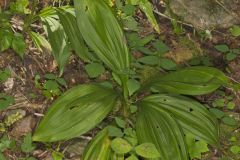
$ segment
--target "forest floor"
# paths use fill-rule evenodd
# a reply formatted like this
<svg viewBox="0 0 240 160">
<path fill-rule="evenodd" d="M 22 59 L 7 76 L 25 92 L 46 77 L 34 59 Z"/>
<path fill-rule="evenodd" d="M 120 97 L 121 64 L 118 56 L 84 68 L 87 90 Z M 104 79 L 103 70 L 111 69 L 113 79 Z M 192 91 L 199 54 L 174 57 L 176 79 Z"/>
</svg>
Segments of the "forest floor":
<svg viewBox="0 0 240 160">
<path fill-rule="evenodd" d="M 58 67 L 53 57 L 50 53 L 38 51 L 29 41 L 28 49 L 23 59 L 18 56 L 10 49 L 0 54 L 0 72 L 8 69 L 11 73 L 4 83 L 0 83 L 0 93 L 4 93 L 14 97 L 15 102 L 5 110 L 0 112 L 0 122 L 4 123 L 8 120 L 10 124 L 8 128 L 0 128 L 0 136 L 4 133 L 16 141 L 17 146 L 21 146 L 24 137 L 28 132 L 33 134 L 36 126 L 48 108 L 58 96 L 54 95 L 45 91 L 46 90 L 38 85 L 44 85 L 48 79 L 44 76 L 50 73 L 58 76 Z M 183 25 L 179 25 L 184 28 L 182 34 L 175 34 L 171 21 L 162 17 L 158 17 L 158 21 L 161 31 L 158 35 L 147 22 L 143 15 L 140 12 L 137 18 L 140 18 L 139 23 L 143 29 L 138 31 L 138 35 L 143 38 L 150 35 L 154 35 L 154 39 L 161 39 L 171 50 L 165 55 L 173 60 L 179 65 L 183 65 L 188 66 L 196 64 L 213 66 L 225 72 L 227 76 L 235 82 L 240 84 L 240 55 L 228 62 L 225 55 L 216 49 L 215 45 L 223 44 L 227 45 L 230 49 L 240 49 L 240 38 L 232 37 L 228 29 L 224 30 L 212 30 L 210 37 L 201 36 L 202 31 Z M 221 129 L 221 149 L 210 149 L 212 150 L 203 154 L 203 159 L 208 160 L 219 160 L 224 157 L 228 160 L 240 160 L 240 155 L 232 153 L 230 149 L 233 145 L 238 145 L 240 141 L 240 92 L 235 92 L 230 88 L 222 88 L 217 91 L 209 95 L 196 97 L 201 102 L 221 111 L 226 115 L 234 118 L 236 122 L 220 119 Z M 24 153 L 19 148 L 12 150 L 6 150 L 3 155 L 11 160 L 16 160 L 26 157 L 34 157 L 41 160 L 53 160 L 52 155 L 61 157 L 64 153 L 64 159 L 78 160 L 88 141 L 94 136 L 96 131 L 94 130 L 85 135 L 68 141 L 57 143 L 46 144 L 38 143 L 34 143 L 35 147 L 31 153 Z M 64 86 L 59 85 L 60 94 L 70 88 L 78 84 L 88 83 L 94 81 L 103 81 L 108 79 L 108 73 L 104 73 L 95 79 L 89 78 L 84 68 L 84 63 L 74 55 L 72 55 L 69 62 L 66 66 L 62 77 L 68 85 Z M 132 52 L 135 57 L 142 56 L 142 52 Z M 143 47 L 149 48 L 151 45 L 151 41 Z"/>
</svg>

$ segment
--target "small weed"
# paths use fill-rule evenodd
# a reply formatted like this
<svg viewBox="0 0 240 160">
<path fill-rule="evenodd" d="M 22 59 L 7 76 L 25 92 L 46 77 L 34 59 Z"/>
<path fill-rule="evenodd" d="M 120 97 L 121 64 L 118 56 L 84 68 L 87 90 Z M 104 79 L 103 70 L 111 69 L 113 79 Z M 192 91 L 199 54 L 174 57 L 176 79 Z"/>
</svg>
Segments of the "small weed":
<svg viewBox="0 0 240 160">
<path fill-rule="evenodd" d="M 61 95 L 63 89 L 67 87 L 66 81 L 62 78 L 60 78 L 56 76 L 53 74 L 46 74 L 44 77 L 44 79 L 42 83 L 41 81 L 41 77 L 38 75 L 35 76 L 35 86 L 40 89 L 42 90 L 42 94 L 46 97 L 50 99 L 53 97 L 55 97 Z"/>
<path fill-rule="evenodd" d="M 3 136 L 0 141 L 0 149 L 1 153 L 0 154 L 0 158 L 1 160 L 5 160 L 6 159 L 4 155 L 4 151 L 9 150 L 16 150 L 20 149 L 21 152 L 24 153 L 24 157 L 18 157 L 19 160 L 36 160 L 35 158 L 30 155 L 30 151 L 31 153 L 35 148 L 32 142 L 32 137 L 30 133 L 23 138 L 22 144 L 21 142 L 20 146 L 15 142 L 17 141 L 10 139 L 5 133 Z"/>
<path fill-rule="evenodd" d="M 224 54 L 224 56 L 225 60 L 230 61 L 234 60 L 240 53 L 240 49 L 236 48 L 234 49 L 230 49 L 228 45 L 224 44 L 219 44 L 214 46 L 216 50 Z"/>
<path fill-rule="evenodd" d="M 230 110 L 230 111 L 234 109 L 236 105 L 235 104 L 233 101 L 234 96 L 232 95 L 225 95 L 225 93 L 220 91 L 218 93 L 220 97 L 212 102 L 212 106 L 215 107 L 210 109 L 210 110 L 217 118 L 221 120 L 224 124 L 232 126 L 236 126 L 237 122 L 231 115 L 224 112 L 221 110 Z"/>
</svg>

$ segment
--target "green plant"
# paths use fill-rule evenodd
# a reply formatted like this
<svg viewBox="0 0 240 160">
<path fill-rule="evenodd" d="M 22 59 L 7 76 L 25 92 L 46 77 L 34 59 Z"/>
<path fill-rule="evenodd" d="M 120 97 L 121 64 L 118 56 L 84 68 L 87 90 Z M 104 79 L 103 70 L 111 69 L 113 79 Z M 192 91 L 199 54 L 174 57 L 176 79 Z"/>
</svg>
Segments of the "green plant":
<svg viewBox="0 0 240 160">
<path fill-rule="evenodd" d="M 6 68 L 6 69 L 0 71 L 0 83 L 4 82 L 11 76 L 11 72 L 10 69 Z"/>
<path fill-rule="evenodd" d="M 196 158 L 201 159 L 201 153 L 203 153 L 209 151 L 208 146 L 208 145 L 204 140 L 200 140 L 195 137 L 194 135 L 187 133 L 185 137 L 186 139 L 187 146 L 189 151 L 190 158 L 192 159 Z"/>
<path fill-rule="evenodd" d="M 232 26 L 229 30 L 232 35 L 236 37 L 239 37 L 240 35 L 240 26 L 233 25 L 235 26 Z"/>
<path fill-rule="evenodd" d="M 20 147 L 22 152 L 23 152 L 27 155 L 23 158 L 18 156 L 19 160 L 36 160 L 35 158 L 30 156 L 29 154 L 32 150 L 33 152 L 34 147 L 32 143 L 32 138 L 31 134 L 27 134 L 23 139 L 23 142 L 22 142 Z M 1 150 L 0 156 L 1 160 L 5 160 L 6 159 L 4 155 L 3 156 L 4 151 L 9 150 L 13 150 L 17 148 L 18 146 L 15 140 L 13 140 L 9 138 L 8 137 L 8 136 L 4 134 L 0 141 L 0 152 Z"/>
<path fill-rule="evenodd" d="M 11 96 L 4 93 L 1 93 L 0 91 L 0 111 L 3 110 L 15 102 L 14 99 L 15 98 Z M 2 71 L 0 69 L 0 83 L 3 82 L 4 82 L 11 76 L 11 72 L 10 69 L 7 68 Z"/>
<path fill-rule="evenodd" d="M 1 160 L 5 160 L 6 159 L 3 154 L 4 151 L 8 149 L 11 149 L 15 147 L 15 141 L 10 140 L 7 136 L 8 135 L 3 135 L 0 140 L 0 156 Z"/>
<path fill-rule="evenodd" d="M 53 151 L 52 154 L 53 160 L 62 160 L 64 158 L 64 154 L 56 151 Z"/>
<path fill-rule="evenodd" d="M 46 80 L 43 82 L 41 82 L 41 77 L 38 75 L 35 76 L 35 86 L 40 89 L 42 90 L 43 95 L 50 99 L 50 98 L 61 95 L 62 91 L 66 86 L 66 81 L 62 78 L 58 77 L 53 74 L 49 73 L 50 74 L 45 74 L 44 79 Z"/>
<path fill-rule="evenodd" d="M 50 48 L 55 59 L 59 67 L 60 71 L 60 77 L 64 71 L 64 67 L 68 61 L 72 51 L 74 51 L 83 61 L 87 62 L 96 61 L 96 55 L 90 51 L 88 49 L 85 45 L 81 34 L 75 34 L 80 32 L 77 23 L 75 14 L 72 7 L 68 6 L 62 6 L 57 8 L 55 7 L 50 7 L 42 10 L 36 15 L 40 18 L 43 23 L 45 31 L 47 35 L 50 45 L 48 43 L 43 37 L 35 36 L 34 32 L 31 32 L 31 36 L 35 45 L 38 46 L 44 45 L 45 48 Z M 111 6 L 115 6 L 120 11 L 119 15 L 127 29 L 133 30 L 137 31 L 138 29 L 137 22 L 133 19 L 133 14 L 137 6 L 145 13 L 149 21 L 152 25 L 155 30 L 159 33 L 160 29 L 154 16 L 151 4 L 148 0 L 127 0 L 123 2 L 119 0 L 115 2 L 111 1 L 106 2 Z M 91 78 L 94 78 L 95 76 L 90 75 Z"/>
<path fill-rule="evenodd" d="M 86 0 L 79 1 L 75 0 L 74 3 L 76 12 L 77 24 L 81 35 L 88 46 L 94 51 L 97 56 L 113 74 L 113 79 L 117 82 L 110 85 L 96 83 L 92 84 L 85 84 L 74 87 L 63 94 L 54 102 L 47 112 L 37 128 L 33 137 L 33 141 L 51 142 L 69 139 L 86 133 L 97 125 L 106 118 L 109 113 L 114 109 L 116 115 L 121 115 L 125 121 L 116 118 L 116 124 L 109 126 L 98 133 L 96 137 L 90 142 L 83 155 L 83 160 L 103 159 L 101 160 L 116 159 L 138 159 L 136 156 L 148 158 L 148 153 L 152 153 L 150 158 L 169 160 L 189 160 L 189 153 L 193 157 L 199 157 L 200 152 L 205 152 L 207 144 L 219 147 L 219 136 L 217 119 L 208 110 L 205 106 L 188 96 L 203 95 L 213 92 L 221 86 L 230 83 L 227 77 L 220 71 L 214 68 L 208 67 L 190 67 L 178 70 L 168 73 L 160 73 L 156 74 L 143 83 L 139 83 L 137 79 L 131 77 L 131 60 L 127 45 L 121 28 L 111 10 L 104 1 Z M 125 132 L 124 127 L 136 130 L 136 136 L 126 138 L 128 132 Z M 193 148 L 197 146 L 191 142 L 198 139 L 203 147 L 194 152 Z M 143 148 L 150 148 L 148 152 L 142 153 Z M 186 135 L 191 134 L 191 139 Z M 135 140 L 136 147 L 132 144 Z"/>
<path fill-rule="evenodd" d="M 225 44 L 219 44 L 214 46 L 215 48 L 215 49 L 224 54 L 224 58 L 228 61 L 231 61 L 235 59 L 240 53 L 240 49 L 231 49 Z"/>
<path fill-rule="evenodd" d="M 132 56 L 131 58 L 132 63 L 134 67 L 133 70 L 137 72 L 139 72 L 139 68 L 141 71 L 142 69 L 148 67 L 146 66 L 156 67 L 160 69 L 171 70 L 176 70 L 177 66 L 177 64 L 172 60 L 168 58 L 166 58 L 166 54 L 170 51 L 170 49 L 162 40 L 158 40 L 154 38 L 154 35 L 149 35 L 143 38 L 139 37 L 137 33 L 132 33 L 132 32 L 127 34 L 127 39 L 129 44 L 129 48 L 131 52 L 140 53 L 137 57 Z"/>
<path fill-rule="evenodd" d="M 210 108 L 209 111 L 213 113 L 216 117 L 217 118 L 223 122 L 225 124 L 231 126 L 235 126 L 237 125 L 237 121 L 231 116 L 227 113 L 225 113 L 220 109 L 226 109 L 230 110 L 230 111 L 234 109 L 236 105 L 235 104 L 233 100 L 234 96 L 232 95 L 225 95 L 225 93 L 219 91 L 219 95 L 220 97 L 214 100 L 212 104 L 212 106 L 215 108 Z"/>
<path fill-rule="evenodd" d="M 152 4 L 147 0 L 127 0 L 125 1 L 132 5 L 136 6 L 140 6 L 138 7 L 144 12 L 148 19 L 148 20 L 156 31 L 159 33 L 160 33 L 160 29 L 156 20 L 154 16 L 153 10 L 152 8 Z"/>
<path fill-rule="evenodd" d="M 3 110 L 15 102 L 14 99 L 14 97 L 1 93 L 0 94 L 0 111 Z"/>
<path fill-rule="evenodd" d="M 6 132 L 8 128 L 12 126 L 14 123 L 23 118 L 23 115 L 21 113 L 17 112 L 15 113 L 13 113 L 5 117 L 0 124 L 0 132 Z"/>
<path fill-rule="evenodd" d="M 23 142 L 21 145 L 21 149 L 24 153 L 28 153 L 32 152 L 35 148 L 35 147 L 32 143 L 32 137 L 30 133 L 28 134 L 24 137 Z"/>
<path fill-rule="evenodd" d="M 6 10 L 0 11 L 0 50 L 1 52 L 6 50 L 10 48 L 14 50 L 22 59 L 24 55 L 27 47 L 25 42 L 25 38 L 29 35 L 36 47 L 41 50 L 41 47 L 51 50 L 51 48 L 48 42 L 43 36 L 36 32 L 32 31 L 33 29 L 32 24 L 38 21 L 39 19 L 38 13 L 36 13 L 36 5 L 38 1 L 34 0 L 32 3 L 31 8 L 30 8 L 28 0 L 17 0 L 10 3 L 10 7 Z"/>
</svg>

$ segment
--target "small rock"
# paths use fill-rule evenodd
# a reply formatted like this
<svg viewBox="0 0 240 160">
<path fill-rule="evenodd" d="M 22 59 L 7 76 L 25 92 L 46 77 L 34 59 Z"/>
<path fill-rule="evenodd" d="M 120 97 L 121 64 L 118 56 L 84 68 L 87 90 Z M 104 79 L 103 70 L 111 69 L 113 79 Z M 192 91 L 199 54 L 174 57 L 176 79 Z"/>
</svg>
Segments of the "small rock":
<svg viewBox="0 0 240 160">
<path fill-rule="evenodd" d="M 4 90 L 6 93 L 10 93 L 14 85 L 14 78 L 8 78 L 6 82 L 4 84 Z"/>
<path fill-rule="evenodd" d="M 27 134 L 27 133 L 31 133 L 33 129 L 36 124 L 36 122 L 35 118 L 32 117 L 32 116 L 28 116 L 26 117 L 14 124 L 12 131 L 10 133 L 11 136 L 16 137 L 20 137 Z"/>
<path fill-rule="evenodd" d="M 193 26 L 198 27 L 205 29 L 213 27 L 222 28 L 227 28 L 233 25 L 234 24 L 239 24 L 240 22 L 240 17 L 239 19 L 240 11 L 239 9 L 240 5 L 240 1 L 232 0 L 223 0 L 219 1 L 207 0 L 169 0 L 169 6 L 174 14 L 175 14 L 180 17 L 185 21 L 189 23 L 193 24 Z"/>
<path fill-rule="evenodd" d="M 80 157 L 83 153 L 83 152 L 87 145 L 89 141 L 89 140 L 84 139 L 79 141 L 74 142 L 68 146 L 67 146 L 65 150 L 66 150 L 67 153 L 69 153 L 70 157 Z"/>
<path fill-rule="evenodd" d="M 48 155 L 44 158 L 42 159 L 45 160 L 53 160 L 53 158 L 51 154 L 52 153 L 48 153 Z"/>
</svg>

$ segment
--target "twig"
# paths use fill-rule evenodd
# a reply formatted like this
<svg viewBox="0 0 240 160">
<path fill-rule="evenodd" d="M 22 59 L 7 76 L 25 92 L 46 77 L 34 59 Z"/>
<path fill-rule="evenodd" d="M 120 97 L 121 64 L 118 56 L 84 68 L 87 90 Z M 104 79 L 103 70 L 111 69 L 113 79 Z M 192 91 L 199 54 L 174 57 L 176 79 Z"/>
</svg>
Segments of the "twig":
<svg viewBox="0 0 240 160">
<path fill-rule="evenodd" d="M 38 117 L 44 117 L 44 114 L 38 113 L 35 112 L 34 115 L 36 115 Z"/>
<path fill-rule="evenodd" d="M 240 82 L 229 76 L 226 77 L 228 78 L 234 82 L 240 84 Z"/>
<path fill-rule="evenodd" d="M 4 11 L 6 9 L 7 5 L 7 0 L 5 0 L 4 3 Z"/>
<path fill-rule="evenodd" d="M 92 138 L 93 137 L 87 136 L 80 136 L 81 139 L 82 137 L 82 139 L 90 141 Z"/>
<path fill-rule="evenodd" d="M 21 77 L 17 75 L 11 66 L 8 66 L 9 69 L 13 75 L 15 77 L 21 80 L 23 84 L 25 84 L 25 80 Z"/>
<path fill-rule="evenodd" d="M 45 73 L 45 71 L 41 65 L 35 57 L 33 55 L 33 59 L 39 67 L 42 72 Z"/>
<path fill-rule="evenodd" d="M 157 11 L 158 10 L 153 10 L 154 12 L 155 13 L 163 17 L 172 21 L 174 21 L 175 19 L 168 16 L 162 13 Z M 182 21 L 176 20 L 177 23 L 184 24 L 182 25 L 188 26 L 193 28 L 195 27 L 191 24 L 183 22 Z"/>
</svg>

